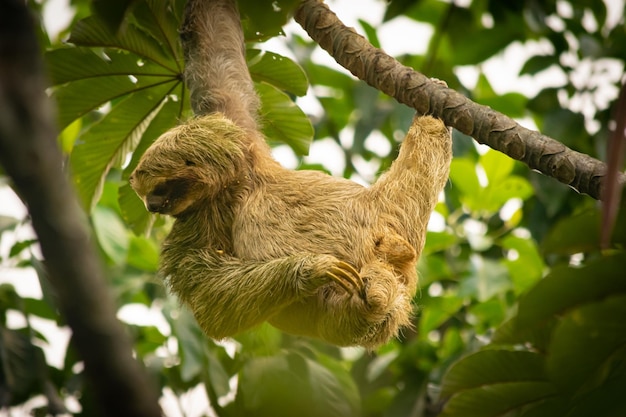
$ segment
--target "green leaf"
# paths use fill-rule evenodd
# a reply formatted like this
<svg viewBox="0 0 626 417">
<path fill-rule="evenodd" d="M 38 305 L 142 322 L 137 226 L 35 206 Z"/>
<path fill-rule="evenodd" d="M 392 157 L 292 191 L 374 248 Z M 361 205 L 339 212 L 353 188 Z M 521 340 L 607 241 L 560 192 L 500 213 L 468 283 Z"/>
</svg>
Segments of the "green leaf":
<svg viewBox="0 0 626 417">
<path fill-rule="evenodd" d="M 400 14 L 404 14 L 413 19 L 420 22 L 425 22 L 437 27 L 440 21 L 445 18 L 450 9 L 451 5 L 437 1 L 400 0 L 395 0 L 389 3 L 384 20 L 386 21 Z M 411 2 L 415 7 L 409 7 Z"/>
<path fill-rule="evenodd" d="M 230 393 L 229 376 L 222 365 L 217 355 L 212 350 L 207 348 L 205 352 L 207 360 L 207 367 L 206 371 L 208 380 L 204 382 L 210 384 L 219 398 Z"/>
<path fill-rule="evenodd" d="M 527 105 L 528 109 L 540 115 L 549 113 L 561 107 L 560 106 L 559 100 L 557 95 L 560 90 L 558 88 L 550 87 L 552 88 L 546 88 L 542 90 L 533 98 L 528 101 Z M 543 126 L 539 126 L 540 128 Z"/>
<path fill-rule="evenodd" d="M 104 179 L 109 170 L 115 163 L 119 163 L 136 145 L 159 108 L 162 101 L 171 91 L 175 84 L 171 83 L 159 87 L 134 93 L 117 105 L 98 122 L 92 125 L 78 140 L 71 155 L 71 160 L 76 188 L 84 207 L 90 210 L 98 199 Z"/>
<path fill-rule="evenodd" d="M 494 333 L 492 339 L 492 345 L 506 345 L 515 346 L 524 345 L 539 352 L 546 352 L 552 337 L 552 331 L 556 324 L 556 319 L 551 320 L 539 326 L 525 329 L 526 330 L 519 330 L 516 325 L 514 317 L 498 327 Z"/>
<path fill-rule="evenodd" d="M 451 62 L 455 65 L 474 65 L 482 62 L 493 56 L 502 50 L 514 41 L 520 39 L 523 35 L 523 24 L 519 16 L 508 15 L 513 22 L 508 22 L 502 21 L 492 28 L 488 29 L 479 29 L 473 28 L 472 16 L 464 16 L 470 12 L 464 12 L 463 8 L 456 7 L 448 25 L 449 47 L 452 48 L 450 54 Z"/>
<path fill-rule="evenodd" d="M 261 113 L 263 117 L 262 121 L 263 125 L 263 132 L 268 140 L 273 143 L 280 142 L 285 143 L 291 146 L 293 150 L 299 154 L 304 154 L 308 153 L 308 148 L 314 133 L 313 128 L 309 120 L 299 107 L 285 94 L 268 84 L 264 83 L 259 83 L 257 88 L 262 100 Z"/>
<path fill-rule="evenodd" d="M 502 384 L 532 382 L 547 382 L 545 371 L 545 360 L 541 355 L 532 352 L 489 349 L 468 355 L 452 365 L 443 378 L 441 390 L 441 396 L 447 397 L 460 392 L 487 386 L 496 386 Z"/>
<path fill-rule="evenodd" d="M 528 98 L 522 94 L 518 93 L 508 93 L 478 100 L 476 101 L 479 103 L 488 106 L 512 118 L 524 117 L 527 113 L 527 108 Z"/>
<path fill-rule="evenodd" d="M 450 296 L 428 298 L 424 302 L 423 306 L 420 306 L 419 334 L 425 338 L 429 332 L 437 328 L 456 314 L 463 305 L 464 301 L 462 298 L 450 295 Z"/>
<path fill-rule="evenodd" d="M 37 275 L 38 281 L 42 291 L 43 296 L 42 300 L 46 302 L 49 305 L 54 306 L 58 300 L 56 290 L 51 283 L 48 277 L 48 272 L 43 262 L 36 257 L 32 256 L 29 261 L 30 266 L 34 269 Z M 62 320 L 57 316 L 56 320 L 59 322 Z"/>
<path fill-rule="evenodd" d="M 429 254 L 447 249 L 454 245 L 458 242 L 457 236 L 451 233 L 447 232 L 437 232 L 427 231 L 426 242 L 423 251 L 425 254 Z"/>
<path fill-rule="evenodd" d="M 520 294 L 525 292 L 531 288 L 535 283 L 541 279 L 545 266 L 534 241 L 530 239 L 525 239 L 508 234 L 500 243 L 503 248 L 509 250 L 514 250 L 517 255 L 517 259 L 506 259 L 503 261 L 508 269 L 516 294 Z"/>
<path fill-rule="evenodd" d="M 327 379 L 334 384 L 335 379 L 339 385 L 342 395 L 350 406 L 352 413 L 350 414 L 358 416 L 362 414 L 359 411 L 361 399 L 359 389 L 350 371 L 350 367 L 343 361 L 338 360 L 331 356 L 322 354 L 317 354 L 316 361 L 310 361 L 319 364 L 319 372 L 325 374 L 327 370 L 332 374 L 332 378 Z"/>
<path fill-rule="evenodd" d="M 2 363 L 3 386 L 5 390 L 14 396 L 13 400 L 17 399 L 24 401 L 40 393 L 39 387 L 43 386 L 48 382 L 46 374 L 47 368 L 43 352 L 40 346 L 35 345 L 31 339 L 31 335 L 27 334 L 24 330 L 8 329 L 1 325 L 0 330 L 0 345 L 3 347 L 0 351 L 0 363 Z"/>
<path fill-rule="evenodd" d="M 363 415 L 382 415 L 392 404 L 397 395 L 397 391 L 394 387 L 386 386 L 369 393 L 363 400 Z"/>
<path fill-rule="evenodd" d="M 490 83 L 486 75 L 482 71 L 479 75 L 476 85 L 473 92 L 473 95 L 476 100 L 479 100 L 496 97 L 497 95 Z"/>
<path fill-rule="evenodd" d="M 562 415 L 568 410 L 569 400 L 566 396 L 554 396 L 539 402 L 535 405 L 530 407 L 522 412 L 521 417 L 552 417 Z M 571 417 L 569 413 L 567 417 Z"/>
<path fill-rule="evenodd" d="M 284 417 L 297 415 L 302 417 L 355 416 L 358 412 L 344 395 L 342 386 L 339 380 L 331 371 L 317 363 L 296 353 L 288 353 L 282 355 L 250 359 L 240 372 L 237 396 L 238 405 L 242 408 L 240 415 L 253 416 L 265 416 Z"/>
<path fill-rule="evenodd" d="M 626 269 L 626 254 L 621 253 L 616 255 L 599 259 L 582 268 L 566 267 L 559 267 L 555 268 L 520 300 L 516 324 L 520 330 L 537 325 L 555 315 L 564 313 L 568 310 L 581 307 L 586 304 L 594 302 L 608 296 L 626 294 L 626 280 L 623 273 Z"/>
<path fill-rule="evenodd" d="M 489 385 L 462 392 L 452 397 L 444 407 L 444 411 L 438 415 L 442 417 L 500 417 L 513 410 L 521 410 L 540 401 L 555 396 L 555 391 L 551 383 L 545 382 L 511 382 L 506 384 Z"/>
<path fill-rule="evenodd" d="M 127 75 L 142 76 L 177 77 L 179 72 L 143 59 L 138 55 L 118 50 L 108 49 L 98 54 L 92 48 L 76 47 L 65 47 L 46 52 L 45 58 L 52 85 L 59 85 L 78 80 L 120 75 Z"/>
<path fill-rule="evenodd" d="M 354 109 L 351 102 L 342 98 L 328 97 L 318 97 L 317 98 L 324 109 L 324 119 L 316 126 L 317 132 L 317 137 L 337 136 L 339 132 L 347 126 Z"/>
<path fill-rule="evenodd" d="M 620 296 L 614 295 L 609 298 L 596 303 L 584 306 L 570 313 L 555 329 L 552 342 L 549 348 L 548 363 L 548 373 L 553 381 L 561 388 L 573 393 L 579 391 L 581 386 L 599 386 L 608 375 L 608 370 L 612 359 L 626 354 L 626 295 L 626 284 Z M 626 265 L 622 265 L 621 276 L 623 282 L 623 269 Z"/>
<path fill-rule="evenodd" d="M 326 66 L 308 62 L 306 66 L 306 74 L 308 74 L 309 80 L 311 85 L 321 85 L 335 88 L 341 91 L 351 92 L 356 83 L 353 78 L 346 74 L 338 71 Z M 344 100 L 349 96 L 345 96 Z"/>
<path fill-rule="evenodd" d="M 64 154 L 70 154 L 73 148 L 75 140 L 79 136 L 82 126 L 82 120 L 78 119 L 71 123 L 61 131 L 58 138 L 59 144 Z"/>
<path fill-rule="evenodd" d="M 542 243 L 542 250 L 547 253 L 551 253 L 565 255 L 588 252 L 596 250 L 600 247 L 600 230 L 601 220 L 599 210 L 594 208 L 565 218 L 552 227 Z"/>
<path fill-rule="evenodd" d="M 64 128 L 72 122 L 80 117 L 110 101 L 124 96 L 136 91 L 157 87 L 163 84 L 172 85 L 172 82 L 177 83 L 178 81 L 171 77 L 144 77 L 136 78 L 134 82 L 126 75 L 113 76 L 87 79 L 76 81 L 58 88 L 54 92 L 53 96 L 57 101 L 59 108 L 59 127 Z M 89 94 L 84 93 L 89 90 Z"/>
<path fill-rule="evenodd" d="M 502 180 L 506 179 L 510 174 L 514 167 L 514 160 L 504 154 L 494 150 L 490 150 L 482 155 L 479 160 L 480 165 L 482 166 L 487 177 L 488 182 L 491 184 L 497 183 Z"/>
<path fill-rule="evenodd" d="M 425 3 L 414 0 L 395 0 L 393 1 L 387 2 L 387 5 L 383 21 L 386 22 L 400 15 L 404 15 L 410 8 L 416 4 Z"/>
<path fill-rule="evenodd" d="M 604 57 L 605 50 L 604 49 L 601 41 L 600 41 L 593 36 L 583 33 L 578 37 L 579 43 L 579 49 L 582 57 L 587 58 L 598 59 Z"/>
<path fill-rule="evenodd" d="M 265 82 L 285 91 L 292 93 L 298 96 L 304 96 L 308 88 L 308 81 L 306 75 L 301 67 L 289 58 L 270 52 L 265 52 L 264 54 L 255 56 L 249 63 L 249 70 L 253 80 L 258 83 Z"/>
<path fill-rule="evenodd" d="M 553 65 L 558 65 L 558 55 L 554 54 L 550 55 L 536 55 L 529 58 L 525 63 L 520 71 L 519 75 L 526 75 L 524 74 L 534 75 L 540 72 L 545 70 Z"/>
<path fill-rule="evenodd" d="M 24 311 L 26 314 L 30 314 L 34 315 L 54 321 L 58 319 L 59 315 L 55 308 L 49 304 L 45 299 L 22 298 L 22 302 L 24 303 Z"/>
<path fill-rule="evenodd" d="M 149 0 L 138 3 L 133 13 L 138 24 L 160 43 L 167 53 L 177 62 L 181 62 L 183 58 L 182 53 L 182 49 L 178 30 L 180 26 L 180 22 L 175 9 L 176 6 L 170 1 L 156 0 Z"/>
<path fill-rule="evenodd" d="M 626 384 L 626 373 L 623 368 L 612 374 L 604 383 L 593 390 L 577 397 L 575 407 L 568 415 L 568 417 L 609 416 L 616 417 L 626 415 L 626 397 L 623 395 Z M 551 417 L 557 414 L 551 414 L 546 417 Z"/>
<path fill-rule="evenodd" d="M 365 32 L 368 40 L 373 47 L 380 48 L 380 43 L 377 34 L 376 28 L 375 28 L 366 21 L 362 19 L 359 19 L 358 22 Z"/>
<path fill-rule="evenodd" d="M 369 363 L 367 367 L 366 376 L 366 380 L 370 383 L 374 382 L 380 378 L 385 376 L 385 374 L 388 370 L 390 364 L 397 360 L 399 353 L 400 352 L 396 350 L 392 350 L 392 351 L 379 354 L 375 357 Z"/>
<path fill-rule="evenodd" d="M 127 263 L 132 266 L 145 271 L 156 272 L 158 268 L 159 254 L 159 249 L 154 241 L 144 237 L 132 236 L 130 238 Z"/>
<path fill-rule="evenodd" d="M 172 330 L 178 341 L 179 351 L 181 359 L 181 378 L 184 382 L 188 382 L 203 371 L 205 336 L 201 331 L 191 313 L 185 308 L 181 308 L 175 312 L 175 319 L 169 314 L 165 314 L 165 317 L 169 318 Z"/>
<path fill-rule="evenodd" d="M 576 113 L 568 109 L 558 108 L 545 114 L 543 124 L 541 127 L 541 132 L 546 135 L 554 138 L 558 138 L 566 145 L 582 152 L 581 145 L 587 145 L 589 141 L 589 135 L 586 130 L 584 116 L 580 113 Z"/>
<path fill-rule="evenodd" d="M 122 265 L 126 261 L 129 245 L 129 237 L 125 227 L 118 215 L 112 209 L 98 206 L 94 209 L 91 217 L 98 242 L 103 251 L 115 265 Z"/>
<path fill-rule="evenodd" d="M 459 328 L 451 326 L 445 329 L 445 333 L 442 341 L 438 350 L 438 356 L 441 358 L 452 358 L 457 357 L 462 354 L 465 347 L 465 342 Z"/>
<path fill-rule="evenodd" d="M 235 336 L 234 338 L 238 343 L 242 345 L 243 349 L 248 353 L 255 356 L 269 356 L 274 355 L 281 351 L 283 343 L 283 333 L 266 322 L 248 331 L 243 332 Z"/>
<path fill-rule="evenodd" d="M 471 305 L 467 310 L 469 320 L 473 325 L 475 333 L 484 334 L 501 324 L 504 320 L 506 315 L 506 307 L 504 302 L 499 298 L 495 297 L 486 301 Z"/>
<path fill-rule="evenodd" d="M 160 332 L 156 326 L 136 326 L 138 335 L 136 338 L 136 343 L 135 347 L 139 356 L 144 357 L 149 354 L 155 352 L 155 350 L 162 346 L 167 341 L 167 337 Z"/>
<path fill-rule="evenodd" d="M 137 0 L 92 0 L 91 4 L 94 11 L 94 14 L 100 17 L 112 31 L 117 31 L 123 21 L 129 10 Z"/>
<path fill-rule="evenodd" d="M 444 254 L 431 254 L 428 256 L 421 256 L 418 263 L 418 269 L 420 278 L 419 281 L 420 286 L 423 288 L 438 280 L 444 280 L 449 278 L 453 273 L 450 267 L 451 263 L 446 259 Z M 426 252 L 424 255 L 428 255 Z"/>
<path fill-rule="evenodd" d="M 105 47 L 122 49 L 133 53 L 143 58 L 154 62 L 174 73 L 181 73 L 180 64 L 175 61 L 172 57 L 165 52 L 161 44 L 155 39 L 142 30 L 132 24 L 128 24 L 119 35 L 114 34 L 103 22 L 94 17 L 89 17 L 76 23 L 73 28 L 68 42 L 72 43 L 78 46 Z"/>
<path fill-rule="evenodd" d="M 281 34 L 283 25 L 286 24 L 293 10 L 298 4 L 298 0 L 281 0 L 269 1 L 247 0 L 241 0 L 238 3 L 242 19 L 246 40 L 260 40 Z"/>
<path fill-rule="evenodd" d="M 504 204 L 511 199 L 516 198 L 523 200 L 525 200 L 532 196 L 534 192 L 532 185 L 525 178 L 518 176 L 511 176 L 503 180 L 489 184 L 483 193 L 481 193 L 482 201 L 482 208 L 490 212 L 496 212 L 501 209 Z"/>
<path fill-rule="evenodd" d="M 511 283 L 509 278 L 507 269 L 503 266 L 501 262 L 481 257 L 477 254 L 471 257 L 471 267 L 470 275 L 464 278 L 459 287 L 459 296 L 471 296 L 481 302 L 487 301 L 492 297 L 497 294 L 503 293 L 511 287 Z"/>
<path fill-rule="evenodd" d="M 31 247 L 32 245 L 37 243 L 39 241 L 36 239 L 27 239 L 29 240 L 19 241 L 17 242 L 12 245 L 9 252 L 9 257 L 14 257 L 21 253 L 24 250 Z"/>
<path fill-rule="evenodd" d="M 146 232 L 152 224 L 155 216 L 151 214 L 146 210 L 145 205 L 128 183 L 123 185 L 119 188 L 118 201 L 122 212 L 122 216 L 125 222 L 137 236 Z"/>
<path fill-rule="evenodd" d="M 473 200 L 479 195 L 481 187 L 477 176 L 475 163 L 469 159 L 461 158 L 454 158 L 451 164 L 450 173 L 451 184 L 453 188 L 459 188 L 461 195 L 461 200 L 466 201 L 471 206 L 476 206 L 477 202 Z"/>
<path fill-rule="evenodd" d="M 0 283 L 0 316 L 2 319 L 3 325 L 6 318 L 6 310 L 13 309 L 18 311 L 22 310 L 21 306 L 22 302 L 21 297 L 17 293 L 13 284 L 7 283 Z"/>
</svg>

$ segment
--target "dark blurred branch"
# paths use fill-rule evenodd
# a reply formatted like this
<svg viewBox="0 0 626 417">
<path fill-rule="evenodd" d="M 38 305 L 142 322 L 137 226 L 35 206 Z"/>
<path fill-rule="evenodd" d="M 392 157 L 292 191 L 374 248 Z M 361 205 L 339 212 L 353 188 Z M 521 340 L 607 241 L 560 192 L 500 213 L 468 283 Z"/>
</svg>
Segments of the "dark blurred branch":
<svg viewBox="0 0 626 417">
<path fill-rule="evenodd" d="M 524 128 L 508 117 L 488 107 L 477 104 L 453 90 L 431 81 L 428 77 L 402 64 L 371 44 L 351 28 L 346 27 L 321 0 L 303 0 L 295 12 L 295 19 L 321 47 L 327 51 L 338 63 L 350 71 L 357 77 L 402 103 L 414 108 L 421 114 L 431 114 L 442 119 L 446 124 L 511 157 L 525 163 L 532 169 L 537 170 L 597 199 L 601 198 L 601 188 L 606 166 L 600 161 L 572 150 L 561 143 L 538 132 Z M 621 173 L 617 181 L 623 185 L 626 177 Z"/>
<path fill-rule="evenodd" d="M 602 198 L 603 201 L 602 214 L 601 245 L 605 248 L 609 247 L 613 230 L 618 213 L 623 188 L 620 183 L 620 178 L 621 170 L 626 152 L 626 83 L 623 82 L 613 115 L 613 119 L 615 122 L 615 127 L 609 139 L 607 150 L 607 173 L 605 180 Z"/>
<path fill-rule="evenodd" d="M 57 146 L 53 114 L 50 103 L 44 91 L 46 87 L 40 50 L 36 40 L 32 18 L 23 0 L 2 0 L 0 4 L 0 162 L 28 207 L 34 228 L 38 236 L 50 279 L 57 294 L 59 307 L 72 330 L 75 346 L 85 363 L 85 371 L 99 399 L 100 408 L 106 416 L 156 417 L 161 415 L 156 392 L 137 362 L 132 358 L 132 345 L 122 326 L 115 317 L 115 312 L 97 256 L 88 235 L 84 216 L 77 204 L 74 194 L 62 169 L 62 156 Z"/>
</svg>

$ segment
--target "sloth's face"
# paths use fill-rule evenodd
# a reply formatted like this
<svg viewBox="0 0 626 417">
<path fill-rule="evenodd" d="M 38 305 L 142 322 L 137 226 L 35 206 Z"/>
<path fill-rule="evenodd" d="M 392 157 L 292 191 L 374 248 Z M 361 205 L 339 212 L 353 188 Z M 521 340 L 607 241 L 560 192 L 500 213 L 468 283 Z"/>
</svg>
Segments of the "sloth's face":
<svg viewBox="0 0 626 417">
<path fill-rule="evenodd" d="M 147 177 L 146 171 L 137 170 L 130 176 L 130 184 L 143 201 L 147 210 L 153 213 L 157 213 L 175 216 L 182 214 L 196 202 L 202 198 L 202 186 L 198 182 L 188 178 Z"/>
<path fill-rule="evenodd" d="M 241 143 L 245 132 L 219 113 L 191 120 L 170 130 L 157 139 L 145 153 L 129 179 L 130 184 L 150 212 L 178 216 L 193 208 L 198 202 L 213 198 L 239 179 L 245 163 L 245 158 Z"/>
</svg>

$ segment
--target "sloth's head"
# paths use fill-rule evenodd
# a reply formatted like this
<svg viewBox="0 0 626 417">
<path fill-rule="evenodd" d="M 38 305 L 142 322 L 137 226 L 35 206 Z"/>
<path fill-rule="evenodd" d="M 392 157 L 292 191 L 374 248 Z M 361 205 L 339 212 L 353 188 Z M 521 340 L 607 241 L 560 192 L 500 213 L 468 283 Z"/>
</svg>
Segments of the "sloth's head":
<svg viewBox="0 0 626 417">
<path fill-rule="evenodd" d="M 244 170 L 246 156 L 243 147 L 246 132 L 221 114 L 217 113 L 206 116 L 195 118 L 170 130 L 157 139 L 145 153 L 129 179 L 131 186 L 143 201 L 148 211 L 152 212 L 177 216 L 193 208 L 199 202 L 212 198 L 238 181 Z"/>
</svg>

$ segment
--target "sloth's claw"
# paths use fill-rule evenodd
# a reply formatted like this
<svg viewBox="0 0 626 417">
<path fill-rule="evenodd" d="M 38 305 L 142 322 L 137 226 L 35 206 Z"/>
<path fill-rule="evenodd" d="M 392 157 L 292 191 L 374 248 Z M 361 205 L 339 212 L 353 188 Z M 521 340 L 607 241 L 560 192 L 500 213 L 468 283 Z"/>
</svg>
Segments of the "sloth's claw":
<svg viewBox="0 0 626 417">
<path fill-rule="evenodd" d="M 358 271 L 351 265 L 343 261 L 339 261 L 327 271 L 327 275 L 335 282 L 343 288 L 349 293 L 357 293 L 362 294 L 364 290 L 364 283 Z"/>
</svg>

